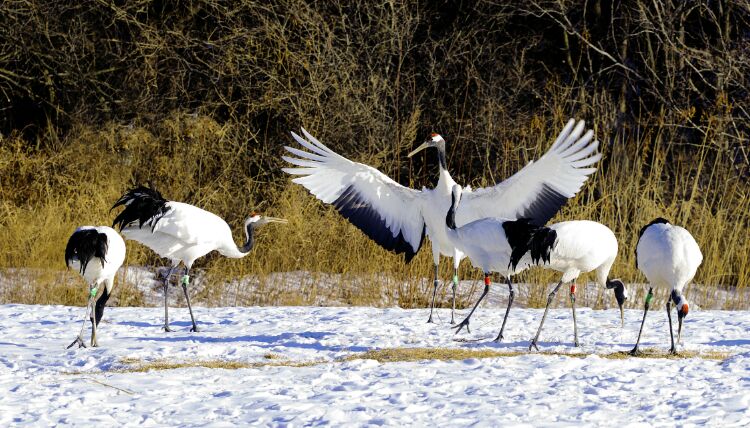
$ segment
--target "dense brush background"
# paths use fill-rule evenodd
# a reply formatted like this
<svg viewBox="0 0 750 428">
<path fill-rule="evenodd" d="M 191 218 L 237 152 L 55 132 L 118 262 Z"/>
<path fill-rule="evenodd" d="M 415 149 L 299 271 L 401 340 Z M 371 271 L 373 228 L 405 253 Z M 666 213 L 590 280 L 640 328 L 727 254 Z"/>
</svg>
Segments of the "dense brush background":
<svg viewBox="0 0 750 428">
<path fill-rule="evenodd" d="M 289 180 L 282 170 L 283 145 L 292 143 L 289 132 L 302 126 L 339 153 L 376 167 L 404 185 L 420 188 L 435 183 L 437 164 L 434 152 L 409 159 L 405 155 L 434 130 L 447 139 L 449 167 L 458 182 L 476 187 L 497 183 L 543 153 L 569 117 L 584 118 L 594 129 L 604 155 L 596 175 L 553 221 L 577 218 L 599 220 L 615 230 L 621 251 L 612 273 L 630 282 L 645 282 L 634 266 L 634 248 L 639 228 L 658 215 L 690 229 L 706 257 L 695 281 L 710 290 L 750 286 L 750 173 L 748 153 L 750 114 L 750 3 L 746 1 L 416 1 L 325 1 L 282 0 L 274 2 L 199 0 L 177 2 L 143 0 L 62 2 L 50 0 L 5 0 L 0 9 L 0 275 L 11 281 L 0 293 L 1 302 L 82 304 L 82 284 L 64 271 L 63 250 L 68 237 L 78 224 L 112 224 L 111 204 L 131 185 L 152 184 L 169 199 L 192 203 L 221 215 L 238 233 L 243 218 L 254 208 L 291 220 L 288 226 L 272 225 L 262 230 L 254 253 L 240 261 L 208 256 L 195 264 L 209 285 L 196 297 L 209 305 L 236 279 L 250 277 L 261 291 L 238 304 L 314 304 L 317 278 L 337 278 L 336 299 L 348 304 L 378 304 L 385 293 L 404 307 L 424 306 L 430 286 L 431 251 L 424 249 L 410 265 L 368 241 L 366 237 Z M 533 271 L 520 279 L 533 282 L 531 305 L 543 302 L 544 286 L 558 274 Z M 144 247 L 129 242 L 128 265 L 156 265 L 165 263 Z M 268 281 L 271 272 L 309 271 L 304 293 L 287 281 Z M 139 304 L 144 300 L 137 288 L 124 284 L 116 293 L 120 304 Z M 462 276 L 482 276 L 464 261 Z M 747 307 L 750 301 L 728 301 L 725 307 Z M 440 274 L 448 279 L 450 266 L 444 263 Z"/>
</svg>

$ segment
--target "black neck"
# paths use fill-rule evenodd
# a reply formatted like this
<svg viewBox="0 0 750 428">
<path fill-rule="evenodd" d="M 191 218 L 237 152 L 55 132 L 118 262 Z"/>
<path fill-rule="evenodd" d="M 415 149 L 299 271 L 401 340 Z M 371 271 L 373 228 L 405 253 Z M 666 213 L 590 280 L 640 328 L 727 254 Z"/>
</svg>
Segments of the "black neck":
<svg viewBox="0 0 750 428">
<path fill-rule="evenodd" d="M 451 205 L 448 211 L 446 218 L 446 226 L 451 229 L 455 229 L 456 227 L 455 220 L 456 202 L 456 198 L 455 194 L 452 193 Z"/>
<path fill-rule="evenodd" d="M 254 243 L 254 230 L 253 223 L 248 223 L 246 227 L 246 243 L 239 249 L 242 253 L 246 253 L 250 251 L 253 247 Z"/>
<path fill-rule="evenodd" d="M 440 144 L 437 146 L 439 163 L 441 169 L 443 170 L 447 170 L 446 156 L 444 144 Z"/>
</svg>

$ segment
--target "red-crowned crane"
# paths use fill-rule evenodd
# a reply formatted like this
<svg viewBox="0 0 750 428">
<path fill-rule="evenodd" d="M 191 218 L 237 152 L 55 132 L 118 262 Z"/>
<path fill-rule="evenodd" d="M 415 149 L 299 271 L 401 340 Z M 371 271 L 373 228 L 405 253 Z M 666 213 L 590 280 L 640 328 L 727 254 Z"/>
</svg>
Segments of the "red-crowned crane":
<svg viewBox="0 0 750 428">
<path fill-rule="evenodd" d="M 182 261 L 185 269 L 180 281 L 184 292 L 192 323 L 191 331 L 199 331 L 194 318 L 187 289 L 190 269 L 195 260 L 215 250 L 227 258 L 244 258 L 253 247 L 255 230 L 266 223 L 286 223 L 286 220 L 252 213 L 244 222 L 246 241 L 242 247 L 238 247 L 234 242 L 230 228 L 226 222 L 215 214 L 189 204 L 165 200 L 158 191 L 142 186 L 126 191 L 112 207 L 125 206 L 113 222 L 113 226 L 117 225 L 126 239 L 134 240 L 148 247 L 161 256 L 171 261 L 171 266 L 164 279 L 164 331 L 170 331 L 168 313 L 168 290 L 169 278 Z"/>
<path fill-rule="evenodd" d="M 701 251 L 693 236 L 684 228 L 672 224 L 663 218 L 656 218 L 640 230 L 638 242 L 636 248 L 636 266 L 648 279 L 650 286 L 645 302 L 644 313 L 636 344 L 630 353 L 634 355 L 640 354 L 639 345 L 646 317 L 653 295 L 653 286 L 671 289 L 671 294 L 666 303 L 666 309 L 669 323 L 671 344 L 670 353 L 676 354 L 680 339 L 683 320 L 688 313 L 688 303 L 682 294 L 683 290 L 692 280 L 703 259 Z M 671 306 L 673 302 L 676 306 L 678 319 L 678 330 L 677 341 L 674 340 L 671 313 Z"/>
<path fill-rule="evenodd" d="M 617 254 L 617 242 L 611 230 L 605 226 L 591 221 L 569 221 L 542 227 L 531 224 L 528 219 L 510 220 L 486 218 L 474 221 L 461 227 L 455 225 L 455 209 L 460 206 L 461 187 L 455 184 L 451 206 L 446 219 L 446 224 L 449 229 L 449 237 L 460 251 L 468 256 L 473 265 L 482 268 L 485 273 L 485 287 L 481 296 L 465 320 L 457 326 L 459 331 L 464 326 L 468 327 L 470 317 L 489 290 L 489 272 L 498 272 L 507 279 L 510 290 L 508 304 L 501 329 L 495 341 L 501 341 L 514 295 L 510 277 L 534 265 L 563 272 L 563 278 L 550 295 L 536 338 L 531 343 L 535 346 L 551 301 L 562 284 L 575 280 L 581 272 L 596 271 L 598 284 L 614 290 L 622 318 L 622 306 L 627 296 L 621 280 L 609 280 L 607 276 Z M 578 343 L 575 319 L 575 306 L 573 306 L 574 331 L 576 347 Z M 571 301 L 574 302 L 575 290 L 575 284 L 571 288 Z"/>
<path fill-rule="evenodd" d="M 292 181 L 303 186 L 324 203 L 333 205 L 340 214 L 383 248 L 404 255 L 407 264 L 421 248 L 425 233 L 431 238 L 434 266 L 434 287 L 438 286 L 438 265 L 441 254 L 454 258 L 454 293 L 458 278 L 456 269 L 463 256 L 448 239 L 445 214 L 451 203 L 452 186 L 456 184 L 447 169 L 444 139 L 436 134 L 409 155 L 428 147 L 434 147 L 438 150 L 439 178 L 436 188 L 417 190 L 402 186 L 375 168 L 346 159 L 324 145 L 302 128 L 303 138 L 292 131 L 292 136 L 305 150 L 289 147 L 285 150 L 298 157 L 283 156 L 284 160 L 296 166 L 283 171 L 298 176 Z M 602 156 L 595 152 L 598 146 L 591 131 L 584 133 L 584 123 L 570 120 L 550 148 L 538 161 L 530 163 L 508 179 L 492 187 L 465 191 L 462 204 L 456 213 L 456 224 L 462 225 L 481 218 L 529 218 L 533 225 L 544 225 L 572 197 L 578 192 L 589 175 L 596 171 L 592 166 Z M 427 322 L 432 322 L 432 311 Z"/>
<path fill-rule="evenodd" d="M 548 296 L 546 307 L 537 332 L 529 347 L 538 349 L 537 344 L 549 307 L 560 287 L 564 284 L 571 282 L 570 297 L 573 314 L 574 330 L 574 345 L 579 346 L 575 308 L 575 294 L 576 286 L 575 282 L 581 273 L 595 271 L 595 277 L 597 284 L 607 289 L 613 289 L 620 310 L 621 320 L 621 326 L 624 325 L 623 308 L 627 295 L 623 282 L 618 279 L 609 280 L 608 276 L 618 252 L 618 244 L 614 234 L 607 226 L 597 222 L 586 220 L 575 220 L 562 222 L 550 225 L 549 229 L 556 233 L 556 238 L 549 254 L 549 263 L 543 266 L 547 269 L 551 269 L 564 273 L 557 285 Z"/>
<path fill-rule="evenodd" d="M 85 324 L 85 319 L 90 316 L 92 328 L 90 343 L 91 347 L 98 347 L 97 334 L 97 327 L 103 316 L 104 308 L 112 292 L 115 274 L 125 260 L 126 250 L 125 244 L 121 236 L 112 228 L 105 226 L 82 226 L 75 230 L 68 240 L 65 251 L 65 262 L 68 267 L 77 270 L 89 285 L 89 296 L 84 324 L 76 339 L 67 347 L 70 348 L 76 344 L 80 347 L 85 347 L 82 335 Z M 102 283 L 104 286 L 99 297 L 94 305 L 94 300 Z"/>
<path fill-rule="evenodd" d="M 446 216 L 447 237 L 455 248 L 468 257 L 473 265 L 482 269 L 484 273 L 484 289 L 479 299 L 464 320 L 455 326 L 457 334 L 465 326 L 468 332 L 470 318 L 489 290 L 491 272 L 497 272 L 506 278 L 510 292 L 507 307 L 501 329 L 495 341 L 501 341 L 508 316 L 515 295 L 510 278 L 534 264 L 548 262 L 550 249 L 555 237 L 555 232 L 546 227 L 534 225 L 527 219 L 512 220 L 493 218 L 479 219 L 458 227 L 455 220 L 462 196 L 462 188 L 458 185 L 453 185 L 451 204 Z"/>
</svg>

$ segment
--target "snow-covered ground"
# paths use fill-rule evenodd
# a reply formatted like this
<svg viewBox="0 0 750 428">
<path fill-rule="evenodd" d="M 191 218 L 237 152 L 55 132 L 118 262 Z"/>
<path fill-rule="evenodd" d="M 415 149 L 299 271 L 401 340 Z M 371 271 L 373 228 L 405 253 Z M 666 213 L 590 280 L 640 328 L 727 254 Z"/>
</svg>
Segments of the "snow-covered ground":
<svg viewBox="0 0 750 428">
<path fill-rule="evenodd" d="M 474 316 L 471 332 L 454 335 L 448 324 L 449 312 L 441 308 L 437 324 L 426 324 L 427 310 L 327 307 L 263 307 L 195 308 L 201 332 L 190 334 L 188 312 L 182 307 L 170 311 L 174 333 L 162 332 L 162 308 L 107 308 L 99 333 L 100 348 L 65 349 L 77 333 L 85 311 L 81 307 L 0 305 L 0 426 L 91 425 L 95 423 L 150 426 L 321 425 L 467 425 L 494 426 L 501 425 L 679 425 L 750 426 L 750 311 L 691 311 L 685 322 L 682 348 L 700 356 L 679 359 L 651 358 L 608 359 L 605 355 L 632 348 L 643 312 L 627 309 L 625 327 L 621 330 L 617 310 L 577 310 L 581 348 L 572 348 L 572 320 L 569 308 L 550 311 L 540 343 L 541 351 L 588 355 L 582 358 L 525 352 L 541 317 L 542 310 L 513 308 L 503 344 L 492 343 L 501 323 L 503 310 L 481 307 Z M 485 349 L 522 352 L 518 356 L 441 361 L 393 362 L 343 358 L 374 349 L 403 347 Z M 642 346 L 667 351 L 670 342 L 663 307 L 657 304 L 647 319 Z M 156 361 L 171 363 L 220 362 L 258 363 L 257 367 L 233 369 L 197 367 L 133 372 L 128 368 Z M 314 364 L 297 367 L 278 365 L 306 361 Z M 725 360 L 701 358 L 725 352 Z"/>
</svg>

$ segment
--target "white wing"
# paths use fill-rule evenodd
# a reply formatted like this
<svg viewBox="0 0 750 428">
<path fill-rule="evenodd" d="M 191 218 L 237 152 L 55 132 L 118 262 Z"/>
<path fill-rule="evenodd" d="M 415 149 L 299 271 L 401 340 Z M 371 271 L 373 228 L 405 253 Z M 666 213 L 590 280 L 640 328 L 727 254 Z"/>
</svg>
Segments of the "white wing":
<svg viewBox="0 0 750 428">
<path fill-rule="evenodd" d="M 333 205 L 340 213 L 344 217 L 382 247 L 398 254 L 404 253 L 407 263 L 420 248 L 424 235 L 424 222 L 421 211 L 421 192 L 402 186 L 374 168 L 360 163 L 353 162 L 336 153 L 321 143 L 302 128 L 305 139 L 292 132 L 294 139 L 308 151 L 288 147 L 284 148 L 297 157 L 283 156 L 283 159 L 298 167 L 282 169 L 287 173 L 301 176 L 291 180 L 303 186 L 324 203 Z"/>
<path fill-rule="evenodd" d="M 589 166 L 597 162 L 601 157 L 601 153 L 595 153 L 599 143 L 593 139 L 593 130 L 583 134 L 584 122 L 580 120 L 574 129 L 575 120 L 571 119 L 564 128 L 548 151 L 537 161 L 528 164 L 518 172 L 504 181 L 492 187 L 465 191 L 456 214 L 456 223 L 461 225 L 480 218 L 490 217 L 501 218 L 530 218 L 534 224 L 543 225 L 554 216 L 566 202 L 578 192 L 590 174 L 597 169 Z"/>
</svg>

